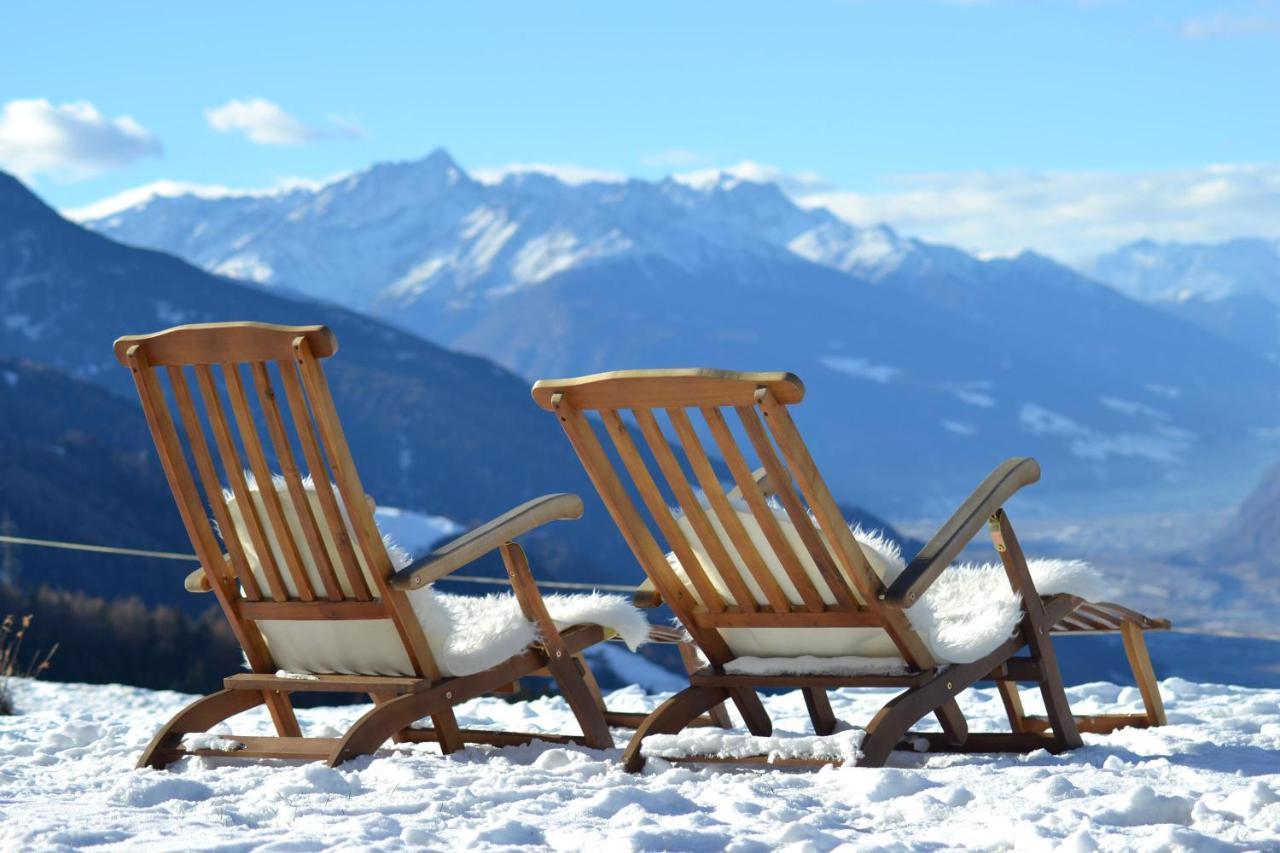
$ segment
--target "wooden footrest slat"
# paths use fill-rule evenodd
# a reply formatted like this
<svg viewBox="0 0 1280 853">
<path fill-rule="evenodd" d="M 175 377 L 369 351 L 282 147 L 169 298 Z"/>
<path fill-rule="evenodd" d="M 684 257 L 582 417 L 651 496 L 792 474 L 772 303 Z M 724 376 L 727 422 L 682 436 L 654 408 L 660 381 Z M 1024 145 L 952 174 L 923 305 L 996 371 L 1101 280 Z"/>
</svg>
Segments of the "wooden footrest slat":
<svg viewBox="0 0 1280 853">
<path fill-rule="evenodd" d="M 1078 731 L 1095 734 L 1108 734 L 1125 727 L 1146 728 L 1151 726 L 1151 722 L 1146 714 L 1142 713 L 1126 714 L 1075 715 Z M 1026 729 L 1033 732 L 1045 732 L 1051 729 L 1049 721 L 1044 716 L 1025 716 L 1020 724 Z"/>
<path fill-rule="evenodd" d="M 220 737 L 240 743 L 243 748 L 234 750 L 203 748 L 188 749 L 178 745 L 166 750 L 172 757 L 170 761 L 185 756 L 198 756 L 228 758 L 263 758 L 317 760 L 324 760 L 337 748 L 340 738 L 252 736 L 226 735 Z"/>
</svg>

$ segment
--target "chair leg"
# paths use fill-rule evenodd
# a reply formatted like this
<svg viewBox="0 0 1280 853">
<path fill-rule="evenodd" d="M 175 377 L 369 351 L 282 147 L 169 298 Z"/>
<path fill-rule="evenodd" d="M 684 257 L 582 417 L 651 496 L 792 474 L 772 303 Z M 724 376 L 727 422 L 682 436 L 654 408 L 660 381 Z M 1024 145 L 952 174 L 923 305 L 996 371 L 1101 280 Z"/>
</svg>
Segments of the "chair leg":
<svg viewBox="0 0 1280 853">
<path fill-rule="evenodd" d="M 436 725 L 443 752 L 454 751 L 458 746 L 446 750 L 444 739 L 456 737 L 456 743 L 461 744 L 462 740 L 450 706 L 452 698 L 442 686 L 424 692 L 401 695 L 376 705 L 351 726 L 327 759 L 328 766 L 333 767 L 360 755 L 373 753 L 386 741 L 415 721 L 430 715 Z M 443 719 L 446 726 L 439 725 Z"/>
<path fill-rule="evenodd" d="M 1121 625 L 1122 639 L 1126 654 L 1142 697 L 1149 726 L 1162 726 L 1167 724 L 1166 714 L 1142 629 L 1135 623 L 1125 620 Z"/>
<path fill-rule="evenodd" d="M 743 718 L 750 733 L 756 736 L 766 737 L 772 734 L 772 723 L 758 695 L 754 690 L 747 688 L 727 688 L 729 697 Z"/>
<path fill-rule="evenodd" d="M 172 759 L 172 754 L 182 734 L 204 732 L 213 726 L 241 712 L 263 703 L 264 695 L 256 691 L 234 690 L 225 689 L 199 699 L 188 705 L 172 718 L 158 731 L 136 764 L 138 768 L 149 767 L 162 770 Z"/>
<path fill-rule="evenodd" d="M 701 668 L 702 664 L 697 655 L 692 643 L 682 642 L 678 644 L 678 649 L 687 674 L 691 676 Z M 725 705 L 721 703 L 708 710 L 707 715 L 715 725 L 722 729 L 729 729 L 734 727 Z"/>
<path fill-rule="evenodd" d="M 554 653 L 547 653 L 547 667 L 559 686 L 563 696 L 573 712 L 583 732 L 586 744 L 594 749 L 610 749 L 614 747 L 614 742 L 603 712 L 603 702 L 598 690 L 592 691 L 574 658 L 564 656 L 559 649 Z M 591 675 L 591 684 L 596 683 Z"/>
<path fill-rule="evenodd" d="M 1015 733 L 1023 733 L 1029 731 L 1026 724 L 1026 715 L 1021 700 L 1017 683 L 1012 681 L 997 681 L 997 688 L 1003 702 L 1010 725 L 1010 729 Z"/>
<path fill-rule="evenodd" d="M 278 735 L 282 737 L 300 737 L 302 733 L 300 726 L 296 718 L 289 694 L 276 691 L 262 691 L 263 701 L 269 712 Z"/>
<path fill-rule="evenodd" d="M 803 688 L 802 691 L 815 734 L 822 736 L 829 735 L 835 731 L 837 720 L 830 705 L 827 690 L 820 688 Z"/>
<path fill-rule="evenodd" d="M 722 703 L 729 698 L 730 689 L 718 687 L 691 686 L 676 694 L 664 702 L 641 723 L 623 755 L 623 767 L 626 772 L 636 773 L 644 767 L 645 759 L 641 752 L 644 739 L 652 734 L 674 734 L 682 730 L 693 720 L 711 708 Z"/>
</svg>

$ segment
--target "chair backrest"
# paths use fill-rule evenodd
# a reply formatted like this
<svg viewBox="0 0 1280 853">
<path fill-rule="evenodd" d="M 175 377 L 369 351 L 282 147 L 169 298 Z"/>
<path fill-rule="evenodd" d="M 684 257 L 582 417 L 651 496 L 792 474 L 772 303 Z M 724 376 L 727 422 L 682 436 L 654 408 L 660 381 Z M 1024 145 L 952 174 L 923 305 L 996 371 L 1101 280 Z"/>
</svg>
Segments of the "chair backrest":
<svg viewBox="0 0 1280 853">
<path fill-rule="evenodd" d="M 393 567 L 361 485 L 320 362 L 338 349 L 334 335 L 324 326 L 293 327 L 240 322 L 185 325 L 152 334 L 121 337 L 113 345 L 119 362 L 130 368 L 164 469 L 195 551 L 255 671 L 274 671 L 275 664 L 259 623 L 365 620 L 391 620 L 415 674 L 433 677 L 439 673 L 421 628 L 404 594 L 388 586 Z M 210 515 L 227 547 L 224 558 Z"/>
<path fill-rule="evenodd" d="M 880 604 L 883 582 L 861 551 L 786 408 L 804 398 L 804 384 L 790 373 L 746 373 L 695 369 L 618 371 L 571 379 L 541 380 L 533 386 L 534 401 L 555 414 L 626 541 L 659 592 L 715 665 L 735 657 L 724 632 L 746 628 L 882 628 L 909 664 L 924 667 L 933 661 L 901 612 Z M 730 498 L 703 437 L 707 437 L 740 492 L 740 499 Z M 588 412 L 597 414 L 616 454 L 617 465 L 602 445 Z M 753 475 L 752 459 L 766 471 L 769 495 Z M 665 558 L 669 549 L 679 563 L 679 572 Z M 651 524 L 643 517 L 632 496 L 637 494 Z"/>
</svg>

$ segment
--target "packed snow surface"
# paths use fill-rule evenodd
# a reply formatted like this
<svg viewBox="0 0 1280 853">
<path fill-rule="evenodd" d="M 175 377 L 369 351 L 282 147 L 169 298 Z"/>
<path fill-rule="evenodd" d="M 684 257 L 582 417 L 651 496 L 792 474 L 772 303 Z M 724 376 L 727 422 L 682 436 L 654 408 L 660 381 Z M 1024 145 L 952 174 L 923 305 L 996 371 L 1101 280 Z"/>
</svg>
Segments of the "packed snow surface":
<svg viewBox="0 0 1280 853">
<path fill-rule="evenodd" d="M 330 769 L 317 764 L 251 762 L 236 758 L 186 759 L 164 772 L 132 769 L 138 755 L 163 720 L 191 697 L 126 687 L 37 683 L 15 685 L 21 715 L 0 719 L 0 849 L 13 850 L 83 847 L 183 849 L 465 848 L 479 850 L 519 847 L 596 850 L 826 850 L 830 849 L 1205 850 L 1280 850 L 1280 692 L 1167 680 L 1162 685 L 1171 724 L 1156 730 L 1124 730 L 1108 736 L 1084 735 L 1086 747 L 1065 755 L 967 756 L 896 753 L 887 769 L 831 768 L 816 771 L 677 765 L 653 757 L 640 775 L 626 775 L 618 765 L 619 752 L 537 744 L 509 749 L 471 748 L 444 759 L 432 745 L 401 746 Z M 461 706 L 461 724 L 554 731 L 571 729 L 573 719 L 559 697 L 516 703 L 484 698 Z M 1102 682 L 1068 689 L 1077 713 L 1140 709 L 1137 690 Z M 766 697 L 776 734 L 810 735 L 800 694 Z M 999 730 L 1004 718 L 996 691 L 982 688 L 960 697 L 974 730 Z M 888 691 L 836 691 L 831 700 L 839 718 L 862 725 L 888 696 Z M 348 706 L 303 709 L 298 716 L 312 734 L 334 735 L 364 709 Z M 650 709 L 662 698 L 631 688 L 611 695 L 609 704 L 623 710 Z M 213 735 L 268 733 L 267 715 L 255 709 Z M 841 754 L 855 747 L 858 733 L 846 730 L 826 739 L 808 739 L 816 753 Z M 746 751 L 744 731 L 729 736 L 692 732 L 689 744 Z M 1027 706 L 1039 704 L 1034 691 L 1023 691 Z"/>
</svg>

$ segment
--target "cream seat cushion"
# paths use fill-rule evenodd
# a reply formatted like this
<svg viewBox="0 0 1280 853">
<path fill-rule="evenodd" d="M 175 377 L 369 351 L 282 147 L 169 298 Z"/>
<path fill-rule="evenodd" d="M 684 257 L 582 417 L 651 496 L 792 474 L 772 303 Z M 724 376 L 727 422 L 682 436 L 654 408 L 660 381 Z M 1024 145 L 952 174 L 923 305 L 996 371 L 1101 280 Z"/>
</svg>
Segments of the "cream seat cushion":
<svg viewBox="0 0 1280 853">
<path fill-rule="evenodd" d="M 1021 603 L 1013 593 L 1001 564 L 955 566 L 942 573 L 917 604 L 905 611 L 910 622 L 940 663 L 968 663 L 991 653 L 1013 633 L 1021 619 Z M 742 661 L 742 669 L 756 674 L 814 672 L 814 658 L 830 660 L 832 671 L 843 671 L 853 666 L 872 671 L 901 667 L 904 663 L 889 635 L 881 628 L 751 628 L 718 628 L 730 650 L 739 658 L 768 659 L 773 663 Z M 1101 584 L 1095 571 L 1085 562 L 1072 560 L 1031 560 L 1028 567 L 1040 595 L 1064 593 L 1097 600 Z M 853 527 L 853 535 L 871 568 L 887 586 L 906 568 L 898 545 L 879 534 Z M 803 602 L 766 538 L 759 523 L 745 503 L 736 500 L 732 505 L 737 517 L 785 595 L 795 605 Z M 836 601 L 800 538 L 797 530 L 780 506 L 772 510 L 794 553 L 826 605 Z M 677 524 L 715 589 L 730 603 L 737 603 L 684 514 L 676 511 Z M 714 511 L 704 513 L 758 604 L 767 605 L 767 599 L 738 554 Z M 667 559 L 694 599 L 701 600 L 676 556 L 668 553 Z"/>
<path fill-rule="evenodd" d="M 427 587 L 406 593 L 442 674 L 458 676 L 482 671 L 505 661 L 538 639 L 536 626 L 525 618 L 513 594 L 468 596 L 440 593 Z M 414 674 L 411 663 L 393 623 L 389 619 L 345 620 L 262 620 L 258 623 L 277 667 L 288 672 L 404 676 Z M 580 624 L 597 624 L 615 633 L 633 649 L 647 641 L 649 627 L 646 618 L 623 597 L 596 594 L 547 595 L 543 599 L 558 629 Z M 324 590 L 317 564 L 309 551 L 299 515 L 282 477 L 275 477 L 273 485 L 280 499 L 285 521 L 298 547 L 313 590 Z M 288 570 L 279 541 L 272 534 L 259 485 L 247 475 L 251 496 L 268 537 L 268 543 L 290 597 L 296 597 L 298 590 Z M 231 519 L 259 587 L 267 594 L 266 576 L 234 494 L 226 494 Z M 321 538 L 345 595 L 352 593 L 331 531 L 320 522 Z M 408 566 L 411 556 L 384 536 L 383 540 L 396 570 Z M 303 483 L 314 518 L 324 518 L 313 484 L 308 480 Z M 378 587 L 357 545 L 354 550 L 367 584 L 376 596 Z M 348 537 L 355 544 L 355 533 L 335 488 Z"/>
</svg>

